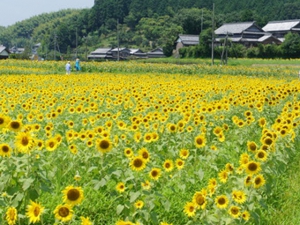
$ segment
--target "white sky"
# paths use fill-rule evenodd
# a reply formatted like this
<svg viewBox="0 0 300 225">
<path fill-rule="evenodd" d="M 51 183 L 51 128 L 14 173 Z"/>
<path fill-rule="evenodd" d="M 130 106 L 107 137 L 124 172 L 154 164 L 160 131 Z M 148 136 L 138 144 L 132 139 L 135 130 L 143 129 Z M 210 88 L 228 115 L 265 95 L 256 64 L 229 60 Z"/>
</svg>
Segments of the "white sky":
<svg viewBox="0 0 300 225">
<path fill-rule="evenodd" d="M 12 25 L 15 23 L 43 13 L 47 13 L 54 12 L 64 9 L 74 9 L 91 8 L 94 4 L 94 0 L 0 0 L 1 9 L 0 18 L 0 26 L 7 26 Z"/>
</svg>

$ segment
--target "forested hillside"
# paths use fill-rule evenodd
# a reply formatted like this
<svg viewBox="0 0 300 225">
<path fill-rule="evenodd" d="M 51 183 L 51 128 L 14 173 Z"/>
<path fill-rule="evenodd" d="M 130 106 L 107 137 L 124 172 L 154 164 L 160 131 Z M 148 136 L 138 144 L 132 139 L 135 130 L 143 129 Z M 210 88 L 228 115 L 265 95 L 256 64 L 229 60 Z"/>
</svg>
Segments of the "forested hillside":
<svg viewBox="0 0 300 225">
<path fill-rule="evenodd" d="M 146 1 L 136 0 L 95 0 L 95 4 L 91 9 L 71 10 L 63 10 L 58 12 L 38 15 L 6 28 L 0 26 L 0 43 L 8 47 L 17 46 L 29 49 L 36 43 L 41 43 L 42 47 L 39 50 L 39 54 L 45 58 L 49 57 L 58 58 L 61 54 L 67 58 L 79 54 L 82 58 L 86 57 L 87 53 L 98 47 L 116 47 L 118 42 L 117 36 L 119 36 L 120 45 L 126 47 L 135 47 L 147 51 L 159 46 L 170 50 L 177 35 L 181 33 L 196 34 L 200 34 L 201 30 L 211 29 L 212 25 L 212 14 L 213 2 L 215 6 L 215 28 L 226 22 L 256 21 L 259 26 L 264 26 L 268 21 L 275 20 L 300 19 L 300 0 L 274 0 L 270 1 L 264 0 L 232 0 L 228 1 L 220 0 L 150 0 Z"/>
</svg>

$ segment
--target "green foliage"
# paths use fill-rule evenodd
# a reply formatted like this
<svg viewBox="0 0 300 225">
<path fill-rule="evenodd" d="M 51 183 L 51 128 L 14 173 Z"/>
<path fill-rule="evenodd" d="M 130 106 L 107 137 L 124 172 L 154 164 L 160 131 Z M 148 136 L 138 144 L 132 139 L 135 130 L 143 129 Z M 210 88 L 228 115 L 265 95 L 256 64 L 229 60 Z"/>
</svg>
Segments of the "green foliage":
<svg viewBox="0 0 300 225">
<path fill-rule="evenodd" d="M 298 58 L 300 55 L 300 38 L 299 34 L 289 32 L 285 37 L 285 41 L 281 44 L 281 48 L 283 52 L 284 55 L 289 57 L 292 58 Z"/>
</svg>

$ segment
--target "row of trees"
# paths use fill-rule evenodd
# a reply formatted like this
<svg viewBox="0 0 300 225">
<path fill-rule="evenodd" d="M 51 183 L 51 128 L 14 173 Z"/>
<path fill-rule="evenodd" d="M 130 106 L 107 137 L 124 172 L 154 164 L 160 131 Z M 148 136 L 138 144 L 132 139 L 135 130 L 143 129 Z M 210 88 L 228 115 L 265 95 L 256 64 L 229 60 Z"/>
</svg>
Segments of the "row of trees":
<svg viewBox="0 0 300 225">
<path fill-rule="evenodd" d="M 201 0 L 197 1 L 187 0 L 150 0 L 146 1 L 134 0 L 95 0 L 95 4 L 91 9 L 71 10 L 63 10 L 55 13 L 43 14 L 33 17 L 6 28 L 0 26 L 0 43 L 8 47 L 16 46 L 30 48 L 36 43 L 42 43 L 38 53 L 45 58 L 57 58 L 61 55 L 66 58 L 80 54 L 83 60 L 89 52 L 99 47 L 116 47 L 119 41 L 121 47 L 140 48 L 146 52 L 156 47 L 163 47 L 166 54 L 169 55 L 174 47 L 174 42 L 179 33 L 194 34 L 205 36 L 208 31 L 212 26 L 212 9 L 213 1 L 215 4 L 215 22 L 214 26 L 218 27 L 227 22 L 231 22 L 256 21 L 258 25 L 263 26 L 270 20 L 289 19 L 296 19 L 300 13 L 300 0 L 282 2 L 281 0 L 268 1 L 264 0 L 256 0 L 252 1 L 244 0 L 233 0 L 225 3 L 221 0 Z M 181 55 L 206 55 L 204 46 L 197 46 L 193 51 L 198 53 L 187 53 L 191 50 L 181 50 L 187 52 Z M 199 53 L 200 50 L 204 52 Z"/>
</svg>

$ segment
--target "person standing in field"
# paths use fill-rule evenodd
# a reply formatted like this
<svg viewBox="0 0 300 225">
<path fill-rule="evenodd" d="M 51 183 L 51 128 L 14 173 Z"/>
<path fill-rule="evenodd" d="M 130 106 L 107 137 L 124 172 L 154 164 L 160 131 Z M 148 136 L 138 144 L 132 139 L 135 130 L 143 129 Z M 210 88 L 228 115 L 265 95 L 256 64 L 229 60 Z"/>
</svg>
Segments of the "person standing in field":
<svg viewBox="0 0 300 225">
<path fill-rule="evenodd" d="M 71 65 L 69 60 L 65 66 L 67 76 L 68 75 L 70 74 L 71 70 Z"/>
<path fill-rule="evenodd" d="M 80 61 L 79 58 L 77 58 L 75 63 L 75 67 L 76 71 L 80 71 L 81 69 L 80 65 Z"/>
</svg>

